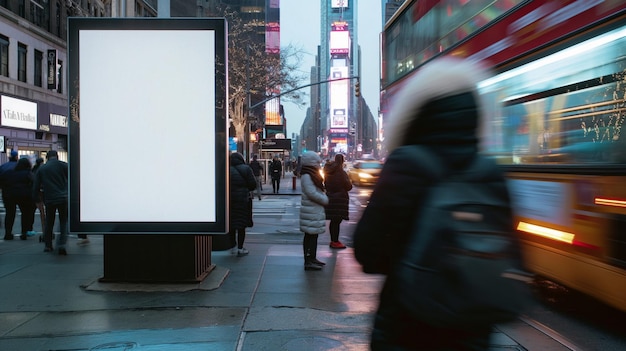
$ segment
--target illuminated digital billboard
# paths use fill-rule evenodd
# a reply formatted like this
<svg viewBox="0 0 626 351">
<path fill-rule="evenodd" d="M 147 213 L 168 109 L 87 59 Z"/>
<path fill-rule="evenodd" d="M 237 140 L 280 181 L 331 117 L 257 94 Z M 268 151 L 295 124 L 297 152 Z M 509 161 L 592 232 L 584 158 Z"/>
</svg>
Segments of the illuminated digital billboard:
<svg viewBox="0 0 626 351">
<path fill-rule="evenodd" d="M 347 22 L 334 22 L 331 27 L 329 44 L 330 48 L 330 55 L 344 54 L 349 55 L 350 51 L 350 46 L 351 40 Z"/>
<path fill-rule="evenodd" d="M 275 126 L 280 125 L 284 125 L 280 113 L 280 97 L 277 97 L 270 100 L 265 103 L 265 125 L 271 125 Z"/>
<path fill-rule="evenodd" d="M 331 113 L 330 120 L 330 128 L 348 128 L 349 87 L 350 81 L 346 79 L 329 82 L 330 111 Z M 347 78 L 349 73 L 348 68 L 344 66 L 342 67 L 331 67 L 330 79 Z"/>
<path fill-rule="evenodd" d="M 348 6 L 349 1 L 347 0 L 332 0 L 331 5 L 332 8 L 347 8 Z"/>
<path fill-rule="evenodd" d="M 280 24 L 276 22 L 271 22 L 266 24 L 265 38 L 266 40 L 266 53 L 270 53 L 275 54 L 280 53 Z"/>
</svg>

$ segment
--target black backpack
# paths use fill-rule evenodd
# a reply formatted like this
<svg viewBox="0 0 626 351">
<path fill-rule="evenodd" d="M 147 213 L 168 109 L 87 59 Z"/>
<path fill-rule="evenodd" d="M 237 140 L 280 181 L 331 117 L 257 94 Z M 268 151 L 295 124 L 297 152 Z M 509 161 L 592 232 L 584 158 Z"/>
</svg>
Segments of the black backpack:
<svg viewBox="0 0 626 351">
<path fill-rule="evenodd" d="M 528 284 L 533 277 L 522 270 L 520 250 L 514 229 L 511 206 L 504 178 L 497 182 L 486 182 L 481 179 L 495 179 L 481 176 L 498 170 L 493 161 L 478 155 L 469 168 L 462 172 L 454 174 L 447 174 L 437 157 L 420 148 L 419 152 L 429 167 L 436 167 L 437 175 L 416 218 L 406 250 L 392 274 L 398 285 L 395 290 L 399 302 L 414 318 L 435 326 L 458 327 L 489 325 L 514 319 L 520 314 L 530 298 L 530 288 Z"/>
</svg>

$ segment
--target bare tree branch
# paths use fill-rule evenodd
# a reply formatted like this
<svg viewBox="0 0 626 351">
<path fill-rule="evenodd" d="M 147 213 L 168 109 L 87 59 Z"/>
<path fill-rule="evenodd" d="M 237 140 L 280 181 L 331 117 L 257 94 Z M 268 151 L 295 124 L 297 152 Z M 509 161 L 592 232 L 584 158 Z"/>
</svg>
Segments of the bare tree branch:
<svg viewBox="0 0 626 351">
<path fill-rule="evenodd" d="M 246 129 L 248 121 L 248 93 L 254 100 L 259 101 L 271 96 L 270 91 L 287 91 L 300 86 L 307 76 L 298 70 L 302 62 L 303 50 L 290 45 L 281 49 L 280 55 L 266 54 L 264 44 L 256 42 L 252 39 L 258 35 L 256 31 L 261 23 L 244 22 L 235 11 L 227 7 L 219 10 L 219 15 L 227 19 L 229 29 L 228 38 L 228 83 L 229 95 L 228 104 L 230 118 L 235 128 L 236 135 L 242 139 L 247 133 Z M 305 105 L 305 96 L 303 92 L 296 91 L 280 97 L 301 106 Z M 264 114 L 263 108 L 260 107 L 254 111 L 259 118 Z M 222 62 L 217 64 L 223 66 Z"/>
</svg>

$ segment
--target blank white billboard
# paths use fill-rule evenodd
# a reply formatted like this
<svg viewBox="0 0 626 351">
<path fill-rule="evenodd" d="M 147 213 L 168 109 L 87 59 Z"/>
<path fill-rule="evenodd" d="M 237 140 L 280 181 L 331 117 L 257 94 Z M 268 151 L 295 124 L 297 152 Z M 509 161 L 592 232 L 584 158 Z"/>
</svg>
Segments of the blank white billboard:
<svg viewBox="0 0 626 351">
<path fill-rule="evenodd" d="M 218 88 L 224 79 L 218 83 L 216 72 L 224 71 L 226 59 L 223 21 L 213 22 L 169 20 L 120 19 L 101 22 L 73 21 L 70 49 L 74 51 L 74 81 L 70 81 L 73 107 L 70 111 L 72 127 L 70 131 L 70 230 L 131 233 L 144 232 L 184 233 L 191 232 L 198 234 L 224 231 L 227 220 L 226 147 L 225 112 L 219 112 L 216 103 L 225 106 L 225 87 Z"/>
</svg>

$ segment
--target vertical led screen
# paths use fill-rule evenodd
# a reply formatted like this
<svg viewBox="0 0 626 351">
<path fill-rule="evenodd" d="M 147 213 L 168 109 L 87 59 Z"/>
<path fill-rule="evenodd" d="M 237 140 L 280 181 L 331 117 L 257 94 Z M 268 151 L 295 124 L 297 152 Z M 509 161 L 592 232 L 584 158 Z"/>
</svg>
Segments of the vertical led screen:
<svg viewBox="0 0 626 351">
<path fill-rule="evenodd" d="M 329 88 L 331 120 L 330 128 L 348 128 L 348 113 L 349 91 L 349 80 L 345 79 L 343 80 L 334 81 L 329 83 Z M 331 75 L 330 79 L 347 78 L 348 76 L 348 67 L 331 67 Z"/>
<path fill-rule="evenodd" d="M 271 22 L 266 24 L 266 30 L 265 35 L 266 39 L 266 53 L 276 54 L 280 53 L 280 24 L 275 22 Z"/>
<path fill-rule="evenodd" d="M 84 233 L 125 234 L 201 234 L 224 233 L 228 231 L 227 166 L 228 144 L 227 120 L 227 25 L 224 19 L 206 19 L 78 18 L 71 17 L 68 21 L 69 85 L 69 105 L 70 231 Z"/>
<path fill-rule="evenodd" d="M 330 55 L 336 55 L 340 54 L 343 55 L 350 55 L 350 35 L 347 22 L 334 22 L 331 27 L 329 46 L 330 44 Z"/>
<path fill-rule="evenodd" d="M 343 8 L 348 7 L 348 0 L 332 0 L 331 5 L 332 8 Z"/>
<path fill-rule="evenodd" d="M 265 124 L 274 126 L 283 125 L 283 122 L 280 113 L 280 97 L 277 97 L 270 100 L 265 103 Z M 274 95 L 271 91 L 270 94 Z"/>
</svg>

